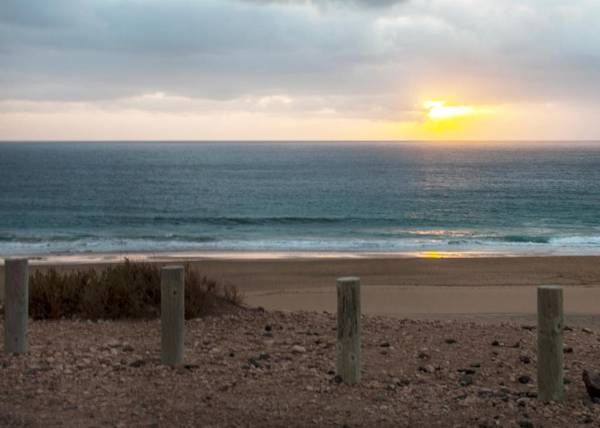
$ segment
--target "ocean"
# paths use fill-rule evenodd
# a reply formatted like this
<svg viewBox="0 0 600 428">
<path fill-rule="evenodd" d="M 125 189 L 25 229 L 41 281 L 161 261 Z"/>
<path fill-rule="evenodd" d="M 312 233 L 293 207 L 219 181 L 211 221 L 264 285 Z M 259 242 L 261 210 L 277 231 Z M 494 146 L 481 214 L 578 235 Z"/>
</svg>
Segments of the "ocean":
<svg viewBox="0 0 600 428">
<path fill-rule="evenodd" d="M 123 142 L 4 142 L 0 144 L 0 256 L 58 253 L 211 251 L 370 252 L 485 254 L 600 254 L 600 143 L 541 143 L 311 142 L 193 143 Z"/>
</svg>

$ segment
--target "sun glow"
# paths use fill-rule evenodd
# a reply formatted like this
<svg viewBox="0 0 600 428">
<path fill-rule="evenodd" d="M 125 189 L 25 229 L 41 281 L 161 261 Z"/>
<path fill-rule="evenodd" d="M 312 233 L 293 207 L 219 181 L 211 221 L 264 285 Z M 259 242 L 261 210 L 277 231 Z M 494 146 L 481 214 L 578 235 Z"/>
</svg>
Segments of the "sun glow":
<svg viewBox="0 0 600 428">
<path fill-rule="evenodd" d="M 446 120 L 470 115 L 474 113 L 474 109 L 472 106 L 464 105 L 448 106 L 444 100 L 429 100 L 424 102 L 424 106 L 427 111 L 428 118 L 432 120 Z"/>
</svg>

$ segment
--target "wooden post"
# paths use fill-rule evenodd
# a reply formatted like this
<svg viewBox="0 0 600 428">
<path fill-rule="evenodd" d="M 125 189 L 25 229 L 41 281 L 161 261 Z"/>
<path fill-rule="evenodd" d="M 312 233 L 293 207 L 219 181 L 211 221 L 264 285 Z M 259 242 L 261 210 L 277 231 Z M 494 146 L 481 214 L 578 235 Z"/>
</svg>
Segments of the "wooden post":
<svg viewBox="0 0 600 428">
<path fill-rule="evenodd" d="M 361 374 L 361 366 L 360 362 L 361 350 L 361 315 L 360 292 L 360 279 L 355 277 L 337 278 L 337 354 L 336 359 L 337 375 L 339 375 L 344 383 L 351 384 L 355 384 L 360 382 Z"/>
<path fill-rule="evenodd" d="M 185 295 L 185 274 L 183 266 L 166 266 L 161 269 L 161 362 L 166 365 L 174 366 L 182 364 L 184 351 L 184 329 Z"/>
<path fill-rule="evenodd" d="M 28 344 L 27 332 L 28 322 L 29 292 L 29 272 L 27 259 L 6 259 L 4 267 L 5 273 L 5 293 L 4 316 L 5 327 L 4 336 L 4 345 L 5 353 L 10 353 L 19 354 L 27 352 Z"/>
<path fill-rule="evenodd" d="M 563 291 L 561 286 L 539 286 L 537 292 L 538 327 L 537 331 L 538 337 L 537 363 L 538 379 L 538 399 L 544 401 L 562 401 L 564 397 L 563 368 L 563 329 L 564 325 L 563 306 Z"/>
</svg>

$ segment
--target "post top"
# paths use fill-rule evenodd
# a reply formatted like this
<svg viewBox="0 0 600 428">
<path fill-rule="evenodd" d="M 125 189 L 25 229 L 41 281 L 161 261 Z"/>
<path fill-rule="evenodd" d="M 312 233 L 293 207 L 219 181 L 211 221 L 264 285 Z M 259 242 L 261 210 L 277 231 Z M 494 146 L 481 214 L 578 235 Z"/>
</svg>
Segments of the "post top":
<svg viewBox="0 0 600 428">
<path fill-rule="evenodd" d="M 160 268 L 163 270 L 171 271 L 178 270 L 183 270 L 185 266 L 181 265 L 167 265 Z"/>
<path fill-rule="evenodd" d="M 550 290 L 562 290 L 563 287 L 562 286 L 554 285 L 542 285 L 537 287 L 539 288 L 537 289 Z"/>
<path fill-rule="evenodd" d="M 28 258 L 24 257 L 7 257 L 3 259 L 5 264 L 8 262 L 13 263 L 19 263 L 28 262 Z"/>
<path fill-rule="evenodd" d="M 343 277 L 337 278 L 337 281 L 341 283 L 348 283 L 352 282 L 352 283 L 361 281 L 359 277 L 355 277 L 349 276 L 347 277 Z"/>
</svg>

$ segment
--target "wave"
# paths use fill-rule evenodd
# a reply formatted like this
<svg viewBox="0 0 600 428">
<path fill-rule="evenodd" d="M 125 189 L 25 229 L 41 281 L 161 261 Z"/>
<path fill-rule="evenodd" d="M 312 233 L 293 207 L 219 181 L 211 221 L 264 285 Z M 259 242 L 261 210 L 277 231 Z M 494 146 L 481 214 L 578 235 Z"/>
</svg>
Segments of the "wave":
<svg viewBox="0 0 600 428">
<path fill-rule="evenodd" d="M 181 233 L 159 233 L 155 235 L 145 232 L 137 234 L 117 233 L 113 235 L 85 234 L 62 235 L 0 234 L 0 255 L 23 254 L 34 254 L 59 252 L 164 251 L 186 251 L 190 250 L 209 251 L 354 251 L 377 252 L 449 251 L 496 251 L 500 252 L 557 251 L 570 252 L 585 251 L 589 252 L 600 251 L 600 235 L 563 235 L 545 236 L 523 233 L 492 234 L 474 232 L 457 237 L 451 233 L 426 236 L 416 233 L 409 236 L 389 236 L 367 235 L 363 232 L 356 234 L 351 231 L 345 232 L 338 230 L 336 234 L 325 236 L 270 235 L 253 233 L 212 236 L 207 234 Z"/>
<path fill-rule="evenodd" d="M 367 223 L 375 221 L 392 222 L 398 220 L 384 218 L 380 219 L 353 217 L 316 217 L 282 216 L 258 217 L 247 216 L 211 217 L 193 216 L 189 217 L 169 216 L 157 216 L 152 219 L 153 223 L 164 224 L 201 224 L 226 226 L 235 225 L 303 225 L 326 224 L 363 223 Z"/>
<path fill-rule="evenodd" d="M 517 235 L 507 235 L 499 238 L 499 240 L 506 242 L 513 243 L 526 243 L 543 244 L 549 244 L 552 238 L 548 237 L 539 236 Z"/>
<path fill-rule="evenodd" d="M 88 242 L 109 240 L 116 241 L 134 241 L 181 242 L 214 242 L 219 239 L 215 237 L 202 235 L 187 235 L 177 234 L 155 235 L 111 235 L 105 236 L 86 234 L 75 234 L 73 235 L 53 235 L 49 236 L 13 235 L 0 235 L 0 243 L 15 243 L 32 244 L 55 243 L 66 243 L 82 241 L 90 241 Z"/>
</svg>

